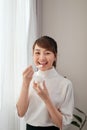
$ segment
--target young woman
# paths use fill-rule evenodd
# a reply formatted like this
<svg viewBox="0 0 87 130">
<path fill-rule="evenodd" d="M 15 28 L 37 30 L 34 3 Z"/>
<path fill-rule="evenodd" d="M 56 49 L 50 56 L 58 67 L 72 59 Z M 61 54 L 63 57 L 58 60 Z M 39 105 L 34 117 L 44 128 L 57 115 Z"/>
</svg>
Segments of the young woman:
<svg viewBox="0 0 87 130">
<path fill-rule="evenodd" d="M 43 130 L 47 129 L 52 130 L 61 130 L 71 122 L 73 115 L 74 102 L 73 89 L 71 81 L 66 78 L 65 78 L 56 71 L 57 50 L 57 45 L 56 41 L 52 38 L 48 36 L 43 36 L 38 39 L 35 42 L 33 46 L 33 58 L 35 66 L 39 69 L 35 72 L 34 71 L 32 66 L 29 66 L 23 73 L 23 80 L 21 92 L 17 103 L 16 105 L 17 107 L 18 114 L 20 117 L 24 117 L 26 121 L 26 130 Z"/>
</svg>

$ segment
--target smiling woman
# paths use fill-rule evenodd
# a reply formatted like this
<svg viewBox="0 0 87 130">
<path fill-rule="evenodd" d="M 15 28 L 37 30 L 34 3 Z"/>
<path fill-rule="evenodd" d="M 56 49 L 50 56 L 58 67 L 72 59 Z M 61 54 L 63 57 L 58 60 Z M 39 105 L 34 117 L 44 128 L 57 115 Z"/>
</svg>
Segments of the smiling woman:
<svg viewBox="0 0 87 130">
<path fill-rule="evenodd" d="M 19 98 L 17 102 L 17 111 L 19 116 L 24 118 L 26 122 L 26 130 L 38 130 L 36 129 L 43 130 L 48 129 L 60 130 L 64 127 L 66 127 L 72 120 L 73 114 L 74 102 L 73 89 L 71 81 L 65 78 L 57 72 L 56 68 L 57 48 L 57 42 L 52 38 L 48 36 L 42 36 L 35 41 L 33 47 L 33 57 L 34 63 L 36 66 L 40 66 L 42 67 L 38 67 L 38 71 L 34 72 L 33 67 L 31 66 L 27 67 L 23 73 L 23 78 L 21 92 Z"/>
</svg>

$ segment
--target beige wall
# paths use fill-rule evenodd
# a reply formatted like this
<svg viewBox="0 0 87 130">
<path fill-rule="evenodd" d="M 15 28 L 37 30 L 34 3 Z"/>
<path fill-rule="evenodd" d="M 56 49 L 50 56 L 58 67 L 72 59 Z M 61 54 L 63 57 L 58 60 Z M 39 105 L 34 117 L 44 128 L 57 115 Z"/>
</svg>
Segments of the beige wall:
<svg viewBox="0 0 87 130">
<path fill-rule="evenodd" d="M 61 74 L 66 75 L 71 81 L 72 79 L 75 95 L 75 106 L 80 108 L 87 113 L 87 100 L 86 102 L 87 96 L 87 57 L 86 59 L 87 53 L 87 0 L 43 0 L 42 3 L 43 10 L 42 17 L 42 35 L 49 35 L 56 39 L 57 43 L 58 41 L 59 50 L 57 68 Z"/>
</svg>

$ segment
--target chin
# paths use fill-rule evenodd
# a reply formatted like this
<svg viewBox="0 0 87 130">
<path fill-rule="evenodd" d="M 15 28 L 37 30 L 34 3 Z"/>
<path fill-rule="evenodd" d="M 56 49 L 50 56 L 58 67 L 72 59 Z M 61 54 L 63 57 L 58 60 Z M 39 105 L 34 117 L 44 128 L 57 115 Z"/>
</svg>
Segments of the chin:
<svg viewBox="0 0 87 130">
<path fill-rule="evenodd" d="M 45 71 L 51 69 L 52 67 L 53 66 L 49 67 L 46 67 L 40 68 L 41 71 Z"/>
<path fill-rule="evenodd" d="M 38 70 L 45 71 L 48 69 L 41 68 Z"/>
</svg>

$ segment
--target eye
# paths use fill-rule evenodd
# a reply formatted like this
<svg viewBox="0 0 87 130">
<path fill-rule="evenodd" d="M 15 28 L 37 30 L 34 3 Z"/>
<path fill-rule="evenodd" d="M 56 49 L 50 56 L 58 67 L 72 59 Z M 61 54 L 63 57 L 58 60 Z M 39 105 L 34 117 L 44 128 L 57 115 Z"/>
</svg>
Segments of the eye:
<svg viewBox="0 0 87 130">
<path fill-rule="evenodd" d="M 45 52 L 46 56 L 47 55 L 51 54 L 51 52 Z"/>
<path fill-rule="evenodd" d="M 45 54 L 49 55 L 51 53 L 48 52 Z"/>
<path fill-rule="evenodd" d="M 39 55 L 41 53 L 39 52 L 34 52 L 34 54 Z"/>
</svg>

